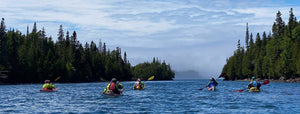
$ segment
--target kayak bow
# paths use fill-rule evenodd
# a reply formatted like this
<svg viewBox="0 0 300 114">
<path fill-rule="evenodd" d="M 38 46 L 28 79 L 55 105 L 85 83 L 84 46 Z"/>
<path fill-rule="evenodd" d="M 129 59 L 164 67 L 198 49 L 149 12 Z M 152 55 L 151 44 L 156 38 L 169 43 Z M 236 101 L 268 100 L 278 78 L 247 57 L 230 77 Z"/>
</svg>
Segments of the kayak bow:
<svg viewBox="0 0 300 114">
<path fill-rule="evenodd" d="M 43 92 L 53 92 L 57 91 L 58 88 L 57 87 L 51 90 L 49 89 L 45 89 L 39 91 Z"/>
</svg>

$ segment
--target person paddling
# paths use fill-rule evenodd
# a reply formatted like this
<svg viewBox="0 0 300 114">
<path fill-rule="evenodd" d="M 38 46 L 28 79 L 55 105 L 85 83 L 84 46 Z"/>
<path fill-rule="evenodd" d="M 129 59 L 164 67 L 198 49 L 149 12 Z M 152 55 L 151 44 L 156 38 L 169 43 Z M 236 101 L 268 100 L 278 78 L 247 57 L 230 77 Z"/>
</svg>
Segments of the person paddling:
<svg viewBox="0 0 300 114">
<path fill-rule="evenodd" d="M 214 78 L 211 78 L 209 82 L 206 87 L 208 87 L 208 90 L 213 91 L 215 91 L 216 87 L 218 84 Z"/>
<path fill-rule="evenodd" d="M 251 79 L 250 83 L 247 85 L 247 88 L 251 90 L 248 91 L 260 91 L 261 84 L 257 81 L 256 82 L 254 75 Z"/>
<path fill-rule="evenodd" d="M 50 84 L 50 80 L 45 80 L 45 84 L 43 86 L 43 90 L 51 90 L 55 88 L 55 87 L 51 82 Z"/>
<path fill-rule="evenodd" d="M 142 83 L 140 78 L 138 78 L 138 79 L 135 83 L 133 87 L 134 87 L 135 90 L 144 89 L 145 86 L 143 82 Z"/>
<path fill-rule="evenodd" d="M 118 82 L 116 78 L 113 78 L 111 81 L 106 87 L 103 92 L 105 94 L 121 94 L 121 90 L 120 92 L 119 89 L 123 89 L 123 85 L 120 83 Z"/>
</svg>

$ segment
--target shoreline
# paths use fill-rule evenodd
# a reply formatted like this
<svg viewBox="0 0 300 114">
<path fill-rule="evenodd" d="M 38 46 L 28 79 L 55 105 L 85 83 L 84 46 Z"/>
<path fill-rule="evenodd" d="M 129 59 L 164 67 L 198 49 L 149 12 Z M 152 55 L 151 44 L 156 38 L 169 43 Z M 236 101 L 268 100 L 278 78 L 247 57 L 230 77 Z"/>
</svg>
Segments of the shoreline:
<svg viewBox="0 0 300 114">
<path fill-rule="evenodd" d="M 256 80 L 260 81 L 261 82 L 265 80 L 269 80 L 271 82 L 275 82 L 290 83 L 300 83 L 300 78 L 290 79 L 285 80 L 284 78 L 281 78 L 277 80 L 271 79 L 261 79 L 257 78 Z M 249 78 L 245 79 L 233 80 L 234 81 L 251 81 L 251 79 L 247 79 Z M 231 81 L 229 80 L 223 80 L 226 81 Z"/>
<path fill-rule="evenodd" d="M 44 82 L 32 83 L 12 83 L 0 82 L 0 85 L 23 85 L 38 84 L 44 84 Z M 60 84 L 66 84 L 70 83 L 74 84 L 79 83 L 77 84 L 82 83 L 94 83 L 107 82 L 111 82 L 109 81 L 93 81 L 89 82 L 53 82 L 57 84 L 57 83 Z M 174 79 L 170 80 L 150 80 L 153 81 L 174 81 Z M 119 81 L 122 82 L 126 82 L 135 81 L 137 80 L 128 80 L 124 81 Z M 147 80 L 141 80 L 144 81 L 149 81 Z"/>
</svg>

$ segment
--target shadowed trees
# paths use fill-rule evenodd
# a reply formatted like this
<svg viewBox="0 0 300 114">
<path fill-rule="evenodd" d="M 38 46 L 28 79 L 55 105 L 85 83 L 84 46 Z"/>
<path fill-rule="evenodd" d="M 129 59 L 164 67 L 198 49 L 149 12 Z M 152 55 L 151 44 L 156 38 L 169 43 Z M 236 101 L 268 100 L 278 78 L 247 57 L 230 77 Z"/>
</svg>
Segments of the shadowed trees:
<svg viewBox="0 0 300 114">
<path fill-rule="evenodd" d="M 224 77 L 227 80 L 243 79 L 252 77 L 253 76 L 264 79 L 278 79 L 283 76 L 286 79 L 295 78 L 300 76 L 300 24 L 297 20 L 293 13 L 293 9 L 291 7 L 289 18 L 287 26 L 281 17 L 281 11 L 277 11 L 275 21 L 272 27 L 272 35 L 271 33 L 267 36 L 265 32 L 263 32 L 262 37 L 258 32 L 256 35 L 255 43 L 252 38 L 252 32 L 249 37 L 248 22 L 246 28 L 246 39 L 245 37 L 246 48 L 242 47 L 242 48 L 238 47 L 233 56 L 232 56 L 227 59 L 227 63 L 223 66 L 222 74 L 225 74 Z M 240 73 L 240 66 L 242 70 L 242 73 Z"/>
</svg>

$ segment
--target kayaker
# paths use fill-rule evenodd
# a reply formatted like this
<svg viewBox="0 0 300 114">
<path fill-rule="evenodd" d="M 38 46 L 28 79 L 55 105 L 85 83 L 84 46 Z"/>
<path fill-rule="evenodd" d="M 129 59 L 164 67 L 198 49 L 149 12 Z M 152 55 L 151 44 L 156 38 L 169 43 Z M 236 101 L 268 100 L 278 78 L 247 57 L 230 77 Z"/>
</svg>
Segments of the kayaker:
<svg viewBox="0 0 300 114">
<path fill-rule="evenodd" d="M 247 85 L 247 88 L 250 89 L 260 90 L 260 88 L 261 84 L 257 81 L 254 79 L 257 79 L 253 76 L 251 79 L 250 83 Z"/>
<path fill-rule="evenodd" d="M 113 78 L 111 81 L 106 87 L 103 92 L 103 93 L 110 94 L 120 94 L 120 93 L 119 89 L 123 89 L 123 86 L 120 82 L 119 84 L 119 80 L 118 82 L 116 78 Z"/>
<path fill-rule="evenodd" d="M 218 84 L 214 78 L 211 78 L 209 82 L 206 87 L 208 87 L 208 90 L 213 90 L 213 92 Z"/>
<path fill-rule="evenodd" d="M 140 78 L 138 78 L 133 87 L 135 88 L 133 89 L 137 89 L 144 88 L 144 86 L 145 86 L 143 82 L 142 83 Z"/>
<path fill-rule="evenodd" d="M 51 90 L 55 88 L 55 87 L 51 82 L 50 84 L 50 80 L 45 80 L 45 84 L 43 86 L 43 90 Z"/>
</svg>

